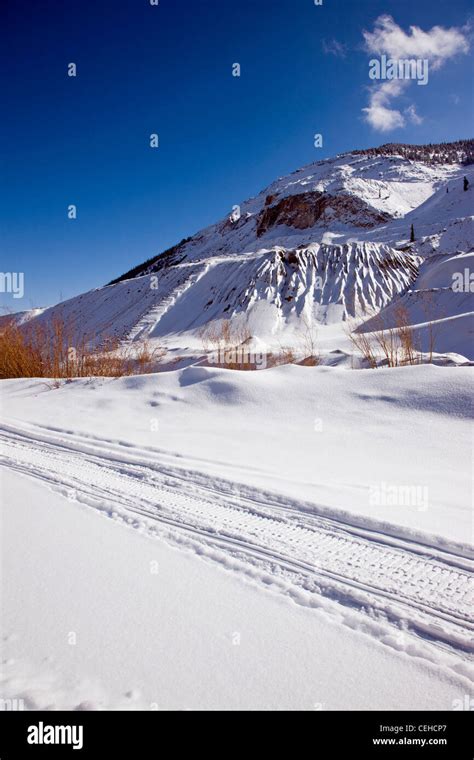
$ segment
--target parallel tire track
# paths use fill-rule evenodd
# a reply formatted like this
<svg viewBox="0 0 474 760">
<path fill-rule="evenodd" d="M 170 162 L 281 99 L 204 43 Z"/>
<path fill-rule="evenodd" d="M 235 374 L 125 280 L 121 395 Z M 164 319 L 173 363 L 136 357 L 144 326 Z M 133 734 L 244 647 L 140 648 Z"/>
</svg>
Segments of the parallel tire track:
<svg viewBox="0 0 474 760">
<path fill-rule="evenodd" d="M 140 464 L 111 456 L 106 441 L 101 446 L 95 439 L 90 451 L 72 435 L 48 435 L 45 441 L 26 431 L 4 427 L 0 433 L 3 465 L 70 492 L 78 500 L 127 520 L 133 518 L 146 525 L 165 526 L 192 534 L 198 540 L 215 545 L 229 553 L 265 561 L 282 572 L 302 574 L 317 581 L 321 590 L 339 601 L 360 602 L 361 595 L 368 605 L 385 612 L 388 619 L 399 616 L 411 621 L 414 630 L 464 651 L 471 651 L 474 626 L 471 615 L 474 590 L 470 560 L 407 542 L 389 542 L 381 535 L 366 530 L 363 534 L 348 530 L 338 520 L 318 519 L 305 512 L 269 505 L 263 494 L 261 502 L 239 497 L 234 483 L 224 490 L 215 490 L 210 483 L 183 477 L 182 471 L 150 463 Z"/>
</svg>

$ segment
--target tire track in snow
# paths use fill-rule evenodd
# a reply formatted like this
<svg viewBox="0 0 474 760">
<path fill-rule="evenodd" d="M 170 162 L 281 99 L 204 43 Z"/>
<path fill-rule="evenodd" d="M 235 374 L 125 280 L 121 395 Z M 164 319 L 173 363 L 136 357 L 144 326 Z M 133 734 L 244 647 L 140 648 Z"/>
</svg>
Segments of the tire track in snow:
<svg viewBox="0 0 474 760">
<path fill-rule="evenodd" d="M 96 438 L 85 446 L 78 435 L 46 431 L 42 434 L 4 426 L 0 431 L 3 453 L 0 462 L 5 466 L 41 480 L 46 484 L 73 494 L 74 498 L 109 514 L 144 527 L 168 527 L 191 534 L 196 539 L 217 547 L 229 554 L 264 562 L 285 575 L 299 574 L 316 581 L 322 593 L 344 603 L 373 608 L 384 613 L 388 619 L 409 621 L 411 628 L 419 634 L 463 651 L 472 651 L 473 623 L 471 613 L 474 597 L 472 565 L 468 559 L 404 540 L 398 541 L 367 530 L 358 531 L 328 518 L 320 519 L 308 513 L 269 504 L 262 492 L 261 500 L 242 498 L 235 492 L 236 484 L 229 483 L 225 491 L 213 489 L 211 478 L 192 479 L 177 468 L 161 465 L 158 459 L 145 463 L 134 462 L 132 445 L 128 459 L 123 448 L 117 457 L 110 443 Z"/>
</svg>

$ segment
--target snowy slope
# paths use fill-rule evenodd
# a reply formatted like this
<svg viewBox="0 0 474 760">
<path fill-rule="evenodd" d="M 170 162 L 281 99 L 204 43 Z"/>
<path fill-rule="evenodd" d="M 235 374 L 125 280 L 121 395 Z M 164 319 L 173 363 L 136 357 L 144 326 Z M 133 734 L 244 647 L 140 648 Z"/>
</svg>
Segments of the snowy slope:
<svg viewBox="0 0 474 760">
<path fill-rule="evenodd" d="M 474 215 L 473 196 L 462 193 L 462 178 L 466 175 L 474 182 L 474 166 L 461 166 L 457 164 L 427 164 L 422 161 L 411 161 L 398 156 L 375 157 L 345 154 L 338 157 L 312 164 L 268 186 L 257 196 L 241 204 L 238 212 L 200 232 L 153 263 L 144 266 L 140 274 L 158 270 L 169 260 L 173 261 L 206 258 L 213 255 L 243 253 L 278 246 L 290 249 L 330 241 L 334 237 L 341 242 L 359 240 L 396 241 L 395 232 L 406 231 L 401 240 L 409 238 L 411 221 L 395 223 L 418 209 L 424 224 L 437 224 Z M 445 191 L 450 188 L 451 196 Z"/>
<path fill-rule="evenodd" d="M 338 618 L 335 609 L 313 608 L 311 595 L 296 604 L 267 585 L 265 594 L 253 579 L 235 574 L 213 559 L 204 560 L 183 543 L 180 552 L 154 537 L 128 529 L 43 488 L 39 483 L 10 473 L 3 480 L 19 501 L 7 501 L 3 518 L 4 555 L 2 565 L 6 583 L 2 600 L 3 662 L 0 686 L 3 699 L 22 699 L 27 710 L 299 710 L 410 709 L 449 710 L 471 688 L 468 679 L 422 657 L 421 647 L 402 631 L 393 632 L 388 625 L 346 609 Z M 77 644 L 71 647 L 66 638 L 68 632 L 77 632 Z M 404 651 L 411 646 L 412 657 Z"/>
<path fill-rule="evenodd" d="M 472 579 L 470 445 L 471 368 L 412 367 L 383 372 L 294 367 L 247 373 L 195 367 L 163 374 L 113 380 L 77 380 L 54 389 L 40 380 L 3 381 L 4 421 L 1 427 L 5 560 L 3 697 L 24 698 L 28 707 L 181 709 L 193 708 L 356 709 L 452 709 L 455 700 L 472 692 Z M 78 643 L 72 648 L 66 638 L 75 631 Z M 400 498 L 408 487 L 411 499 Z"/>
<path fill-rule="evenodd" d="M 254 198 L 240 205 L 240 213 L 203 230 L 173 252 L 171 258 L 196 259 L 223 253 L 233 254 L 256 250 L 256 246 L 270 248 L 276 245 L 288 248 L 306 246 L 316 242 L 325 242 L 326 232 L 344 236 L 344 241 L 351 236 L 370 239 L 372 230 L 395 218 L 403 217 L 423 204 L 450 181 L 455 185 L 468 168 L 457 165 L 427 165 L 421 162 L 413 162 L 397 157 L 375 158 L 346 154 L 337 158 L 315 163 L 273 183 Z M 152 263 L 143 273 L 156 268 Z"/>
<path fill-rule="evenodd" d="M 301 320 L 325 327 L 357 316 L 366 319 L 406 297 L 409 292 L 430 289 L 416 282 L 420 268 L 434 255 L 449 257 L 474 250 L 474 167 L 444 162 L 430 162 L 421 156 L 411 160 L 401 148 L 399 156 L 390 145 L 386 155 L 356 152 L 313 164 L 275 182 L 224 219 L 111 283 L 33 316 L 41 322 L 59 313 L 91 339 L 102 340 L 105 336 L 133 342 L 148 338 L 160 340 L 170 348 L 196 347 L 204 325 L 227 319 L 246 326 L 253 336 L 272 347 L 283 342 L 291 345 Z M 472 293 L 464 293 L 462 298 L 444 293 L 431 319 L 444 320 L 442 350 L 473 358 L 465 340 L 458 342 L 451 318 L 473 312 Z M 438 288 L 450 289 L 452 271 L 444 267 L 446 277 Z M 344 347 L 342 328 L 333 349 Z M 463 176 L 468 177 L 472 185 L 466 193 L 463 189 Z M 416 240 L 410 243 L 410 231 L 413 224 Z M 419 325 L 420 314 L 413 315 Z"/>
<path fill-rule="evenodd" d="M 96 452 L 100 457 L 108 439 L 111 449 L 131 457 L 131 444 L 137 448 L 137 465 L 144 458 L 190 470 L 204 471 L 210 478 L 232 480 L 261 491 L 282 493 L 287 501 L 312 504 L 312 512 L 351 521 L 355 516 L 384 525 L 385 532 L 391 532 L 389 523 L 404 529 L 406 538 L 422 532 L 429 534 L 432 546 L 440 541 L 468 542 L 471 536 L 470 422 L 472 418 L 471 392 L 472 370 L 464 367 L 448 369 L 432 366 L 398 368 L 388 372 L 360 371 L 352 373 L 340 368 L 287 366 L 265 371 L 245 373 L 193 366 L 173 372 L 111 380 L 77 380 L 50 391 L 47 383 L 36 380 L 2 381 L 3 417 L 9 428 L 20 427 L 23 436 L 26 421 L 40 427 L 29 437 L 54 443 L 65 433 L 74 449 L 101 447 Z M 422 484 L 430 489 L 429 510 L 406 507 L 393 509 L 370 501 L 370 486 L 376 482 Z"/>
<path fill-rule="evenodd" d="M 462 274 L 465 282 L 465 272 L 474 272 L 474 252 L 449 255 L 433 255 L 426 259 L 420 269 L 419 275 L 408 291 L 381 311 L 379 315 L 364 322 L 360 332 L 377 331 L 383 323 L 384 329 L 397 327 L 397 316 L 400 306 L 408 316 L 408 321 L 414 327 L 415 342 L 421 350 L 427 352 L 433 343 L 435 352 L 442 353 L 454 352 L 471 360 L 474 360 L 474 285 L 472 292 L 464 290 L 457 292 L 454 285 L 456 275 Z"/>
</svg>

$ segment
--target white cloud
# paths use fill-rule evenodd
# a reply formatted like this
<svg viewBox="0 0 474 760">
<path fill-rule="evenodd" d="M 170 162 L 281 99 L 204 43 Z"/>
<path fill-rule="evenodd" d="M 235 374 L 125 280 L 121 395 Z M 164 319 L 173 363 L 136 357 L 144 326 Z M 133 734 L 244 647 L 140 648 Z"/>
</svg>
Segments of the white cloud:
<svg viewBox="0 0 474 760">
<path fill-rule="evenodd" d="M 374 32 L 363 32 L 367 51 L 380 55 L 385 54 L 392 58 L 417 58 L 428 59 L 433 69 L 439 69 L 444 63 L 455 55 L 468 53 L 469 49 L 469 43 L 466 33 L 462 29 L 454 27 L 447 29 L 437 25 L 427 32 L 416 26 L 411 26 L 409 35 L 388 15 L 382 15 L 375 21 Z"/>
<path fill-rule="evenodd" d="M 411 122 L 416 125 L 420 125 L 425 120 L 417 112 L 414 104 L 411 104 L 406 110 L 405 108 L 405 113 Z"/>
<path fill-rule="evenodd" d="M 334 38 L 328 41 L 323 38 L 322 44 L 323 52 L 326 54 L 330 54 L 340 58 L 345 58 L 347 54 L 347 48 L 348 47 Z"/>
<path fill-rule="evenodd" d="M 408 34 L 388 15 L 383 15 L 375 20 L 373 32 L 364 31 L 365 49 L 369 53 L 397 60 L 406 59 L 415 59 L 428 60 L 431 70 L 437 70 L 448 60 L 459 54 L 466 54 L 469 50 L 469 42 L 466 29 L 435 26 L 427 32 L 416 26 L 411 26 Z M 371 90 L 368 107 L 363 109 L 366 120 L 374 129 L 385 132 L 406 126 L 406 118 L 401 112 L 391 106 L 391 101 L 402 94 L 410 85 L 410 80 L 391 80 L 375 85 Z M 418 125 L 424 120 L 417 113 L 415 105 L 411 105 L 405 111 L 406 116 L 411 123 Z"/>
<path fill-rule="evenodd" d="M 406 85 L 405 81 L 395 80 L 385 82 L 373 89 L 370 99 L 369 107 L 363 109 L 366 121 L 376 130 L 384 132 L 405 126 L 405 119 L 399 111 L 388 107 L 391 99 L 399 96 Z"/>
</svg>

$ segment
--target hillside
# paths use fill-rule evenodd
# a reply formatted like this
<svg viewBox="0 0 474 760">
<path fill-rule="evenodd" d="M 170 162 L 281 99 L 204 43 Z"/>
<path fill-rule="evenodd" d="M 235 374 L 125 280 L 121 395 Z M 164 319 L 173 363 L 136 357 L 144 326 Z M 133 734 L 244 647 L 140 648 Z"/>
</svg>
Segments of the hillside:
<svg viewBox="0 0 474 760">
<path fill-rule="evenodd" d="M 474 358 L 471 339 L 473 294 L 452 292 L 453 265 L 466 265 L 459 256 L 474 251 L 474 167 L 472 163 L 473 140 L 449 144 L 422 146 L 390 145 L 368 151 L 356 151 L 312 164 L 278 180 L 234 210 L 231 215 L 112 281 L 109 285 L 86 293 L 45 311 L 21 317 L 44 321 L 59 313 L 77 326 L 90 338 L 99 340 L 108 335 L 131 343 L 144 339 L 158 340 L 172 350 L 202 350 L 202 333 L 206 326 L 228 320 L 270 347 L 280 344 L 292 345 L 302 323 L 317 326 L 328 350 L 348 349 L 342 326 L 348 320 L 370 319 L 387 309 L 387 325 L 399 300 L 407 304 L 412 325 L 444 320 L 439 351 Z M 431 293 L 429 314 L 423 307 L 426 290 Z M 471 182 L 465 193 L 464 176 Z M 436 277 L 436 287 L 431 284 L 431 273 Z M 415 240 L 410 242 L 412 224 Z"/>
</svg>

